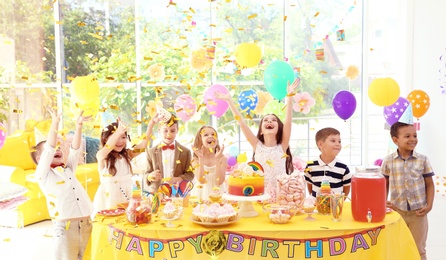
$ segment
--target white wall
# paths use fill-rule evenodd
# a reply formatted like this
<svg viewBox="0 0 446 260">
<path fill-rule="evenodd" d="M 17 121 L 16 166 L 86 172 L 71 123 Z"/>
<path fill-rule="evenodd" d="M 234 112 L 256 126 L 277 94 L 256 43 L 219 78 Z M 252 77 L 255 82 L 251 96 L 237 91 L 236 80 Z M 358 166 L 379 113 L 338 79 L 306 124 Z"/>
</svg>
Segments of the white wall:
<svg viewBox="0 0 446 260">
<path fill-rule="evenodd" d="M 419 139 L 417 151 L 428 156 L 436 174 L 442 176 L 446 176 L 446 124 L 443 119 L 446 119 L 446 94 L 441 94 L 439 81 L 440 75 L 439 71 L 440 67 L 439 57 L 446 54 L 446 32 L 445 28 L 446 14 L 446 1 L 432 0 L 413 0 L 413 70 L 412 81 L 413 85 L 411 89 L 422 89 L 429 95 L 431 104 L 429 109 L 425 115 L 420 118 L 421 128 L 418 134 Z"/>
</svg>

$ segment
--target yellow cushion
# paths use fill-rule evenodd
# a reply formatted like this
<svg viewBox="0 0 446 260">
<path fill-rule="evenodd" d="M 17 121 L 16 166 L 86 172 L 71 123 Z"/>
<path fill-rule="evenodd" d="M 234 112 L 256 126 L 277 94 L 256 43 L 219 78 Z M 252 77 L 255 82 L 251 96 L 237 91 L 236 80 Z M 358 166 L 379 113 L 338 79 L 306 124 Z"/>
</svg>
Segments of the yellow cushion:
<svg viewBox="0 0 446 260">
<path fill-rule="evenodd" d="M 35 165 L 31 158 L 30 153 L 30 149 L 29 138 L 30 134 L 34 136 L 34 133 L 23 132 L 7 137 L 5 141 L 4 145 L 0 151 L 0 165 L 13 166 L 23 168 L 24 170 L 31 169 L 35 169 Z"/>
</svg>

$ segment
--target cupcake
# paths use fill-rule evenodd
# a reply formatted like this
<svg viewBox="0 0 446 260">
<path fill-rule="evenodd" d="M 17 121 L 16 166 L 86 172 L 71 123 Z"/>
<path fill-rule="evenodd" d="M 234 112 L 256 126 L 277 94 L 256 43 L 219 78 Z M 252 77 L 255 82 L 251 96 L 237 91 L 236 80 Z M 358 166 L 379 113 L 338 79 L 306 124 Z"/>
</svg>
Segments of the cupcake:
<svg viewBox="0 0 446 260">
<path fill-rule="evenodd" d="M 212 191 L 209 195 L 209 199 L 213 202 L 219 202 L 221 200 L 222 196 L 220 189 L 221 188 L 215 187 L 214 187 Z"/>
<path fill-rule="evenodd" d="M 303 209 L 305 213 L 313 213 L 313 212 L 315 208 L 315 199 L 313 197 L 310 197 L 306 198 L 303 205 Z"/>
<path fill-rule="evenodd" d="M 177 213 L 177 209 L 175 207 L 172 202 L 167 202 L 164 207 L 163 210 L 163 216 L 168 219 L 170 219 L 174 218 Z"/>
</svg>

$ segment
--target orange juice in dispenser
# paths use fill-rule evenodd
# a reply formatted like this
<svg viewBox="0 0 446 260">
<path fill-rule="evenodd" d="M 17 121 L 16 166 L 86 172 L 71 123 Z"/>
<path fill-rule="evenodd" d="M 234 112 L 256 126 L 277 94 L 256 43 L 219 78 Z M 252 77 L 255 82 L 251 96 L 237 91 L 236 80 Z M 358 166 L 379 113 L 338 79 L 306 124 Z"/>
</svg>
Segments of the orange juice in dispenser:
<svg viewBox="0 0 446 260">
<path fill-rule="evenodd" d="M 356 172 L 353 176 L 351 182 L 351 206 L 353 219 L 360 222 L 379 222 L 383 221 L 386 215 L 386 184 L 384 176 L 379 172 L 380 168 L 378 167 L 370 167 L 366 168 L 356 168 Z"/>
</svg>

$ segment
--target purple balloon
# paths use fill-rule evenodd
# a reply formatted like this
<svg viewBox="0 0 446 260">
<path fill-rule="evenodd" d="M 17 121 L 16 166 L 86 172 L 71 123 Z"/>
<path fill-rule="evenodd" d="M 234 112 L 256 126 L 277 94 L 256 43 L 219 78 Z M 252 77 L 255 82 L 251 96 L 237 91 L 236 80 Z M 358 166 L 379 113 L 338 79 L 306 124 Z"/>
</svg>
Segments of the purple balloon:
<svg viewBox="0 0 446 260">
<path fill-rule="evenodd" d="M 345 90 L 340 90 L 342 91 L 337 92 L 334 97 L 332 103 L 333 108 L 335 112 L 341 119 L 346 120 L 350 118 L 353 114 L 355 112 L 356 106 L 356 99 L 354 95 L 350 92 Z"/>
<path fill-rule="evenodd" d="M 229 91 L 225 86 L 216 84 L 207 89 L 204 95 L 204 102 L 208 111 L 218 118 L 222 116 L 227 110 L 229 108 L 229 104 L 225 100 L 217 99 L 215 96 L 215 92 L 224 93 L 229 93 Z"/>
<path fill-rule="evenodd" d="M 399 97 L 395 103 L 389 106 L 385 106 L 383 111 L 384 117 L 386 121 L 390 126 L 399 121 L 402 116 L 411 103 L 407 99 L 403 97 Z"/>
<path fill-rule="evenodd" d="M 228 166 L 233 166 L 237 164 L 237 160 L 236 157 L 232 156 L 231 156 L 227 158 L 229 159 L 228 160 L 227 162 Z"/>
</svg>

